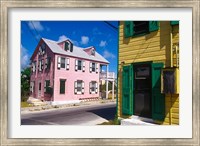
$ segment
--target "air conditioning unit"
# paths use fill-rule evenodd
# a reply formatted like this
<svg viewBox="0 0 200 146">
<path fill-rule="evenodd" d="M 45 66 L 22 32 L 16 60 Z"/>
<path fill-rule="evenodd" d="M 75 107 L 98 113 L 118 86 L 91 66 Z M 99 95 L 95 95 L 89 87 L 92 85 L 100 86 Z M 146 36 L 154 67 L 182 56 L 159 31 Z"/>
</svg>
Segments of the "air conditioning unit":
<svg viewBox="0 0 200 146">
<path fill-rule="evenodd" d="M 179 94 L 179 85 L 180 87 L 179 82 L 179 68 L 166 68 L 162 70 L 162 93 L 167 94 Z"/>
</svg>

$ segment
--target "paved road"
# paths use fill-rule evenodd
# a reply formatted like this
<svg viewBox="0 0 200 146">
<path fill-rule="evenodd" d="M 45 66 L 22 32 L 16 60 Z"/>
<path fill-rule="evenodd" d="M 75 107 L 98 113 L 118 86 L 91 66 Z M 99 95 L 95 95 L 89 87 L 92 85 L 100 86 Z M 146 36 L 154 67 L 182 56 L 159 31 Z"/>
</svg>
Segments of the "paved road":
<svg viewBox="0 0 200 146">
<path fill-rule="evenodd" d="M 102 104 L 103 103 L 95 105 L 79 106 L 71 108 L 60 109 L 56 110 L 45 111 L 37 112 L 32 112 L 26 113 L 21 115 L 21 125 L 96 125 L 107 121 L 113 119 L 116 111 L 116 103 L 110 103 Z"/>
</svg>

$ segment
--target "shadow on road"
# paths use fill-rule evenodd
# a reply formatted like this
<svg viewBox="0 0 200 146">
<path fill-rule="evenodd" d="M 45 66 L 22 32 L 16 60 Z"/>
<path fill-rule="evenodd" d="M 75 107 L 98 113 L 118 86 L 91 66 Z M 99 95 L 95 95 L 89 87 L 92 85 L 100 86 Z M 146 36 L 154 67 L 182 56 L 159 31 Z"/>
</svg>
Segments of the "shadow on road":
<svg viewBox="0 0 200 146">
<path fill-rule="evenodd" d="M 86 112 L 91 112 L 107 120 L 113 120 L 115 116 L 116 112 L 116 106 L 113 107 L 105 108 L 94 110 L 90 110 Z"/>
</svg>

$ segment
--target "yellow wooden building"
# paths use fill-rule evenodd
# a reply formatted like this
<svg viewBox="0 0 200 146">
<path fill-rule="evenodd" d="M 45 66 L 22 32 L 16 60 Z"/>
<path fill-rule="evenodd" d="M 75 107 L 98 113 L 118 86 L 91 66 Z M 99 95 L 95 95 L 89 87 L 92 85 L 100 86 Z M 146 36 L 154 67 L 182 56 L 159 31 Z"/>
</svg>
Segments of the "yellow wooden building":
<svg viewBox="0 0 200 146">
<path fill-rule="evenodd" d="M 171 125 L 179 125 L 179 21 L 123 21 L 119 23 L 119 45 L 118 54 L 119 52 L 118 61 L 118 88 L 117 111 L 118 118 L 129 118 L 134 115 L 151 119 L 156 123 L 160 124 Z"/>
</svg>

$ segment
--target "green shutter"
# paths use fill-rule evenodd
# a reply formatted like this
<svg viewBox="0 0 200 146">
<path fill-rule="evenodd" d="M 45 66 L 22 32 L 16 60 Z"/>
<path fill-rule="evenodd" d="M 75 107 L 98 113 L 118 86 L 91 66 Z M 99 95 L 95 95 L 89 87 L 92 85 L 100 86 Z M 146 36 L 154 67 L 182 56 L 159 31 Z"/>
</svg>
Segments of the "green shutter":
<svg viewBox="0 0 200 146">
<path fill-rule="evenodd" d="M 73 52 L 73 44 L 71 42 L 70 48 L 70 52 Z"/>
<path fill-rule="evenodd" d="M 124 32 L 125 38 L 127 38 L 133 36 L 133 21 L 125 21 L 124 24 Z"/>
<path fill-rule="evenodd" d="M 165 100 L 164 96 L 161 92 L 161 70 L 163 67 L 163 63 L 152 63 L 152 116 L 154 120 L 158 120 L 163 121 L 165 117 Z"/>
<path fill-rule="evenodd" d="M 157 31 L 159 29 L 159 25 L 158 21 L 149 21 L 149 30 L 150 32 Z"/>
<path fill-rule="evenodd" d="M 170 24 L 173 25 L 178 25 L 179 23 L 179 21 L 170 21 Z"/>
<path fill-rule="evenodd" d="M 124 66 L 123 68 L 122 81 L 122 114 L 127 115 L 132 115 L 133 113 L 133 69 L 132 65 L 128 66 Z"/>
</svg>

